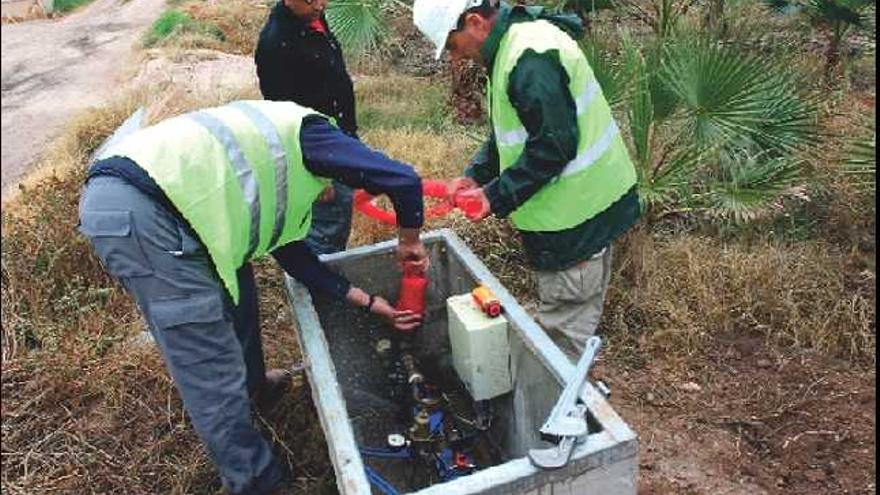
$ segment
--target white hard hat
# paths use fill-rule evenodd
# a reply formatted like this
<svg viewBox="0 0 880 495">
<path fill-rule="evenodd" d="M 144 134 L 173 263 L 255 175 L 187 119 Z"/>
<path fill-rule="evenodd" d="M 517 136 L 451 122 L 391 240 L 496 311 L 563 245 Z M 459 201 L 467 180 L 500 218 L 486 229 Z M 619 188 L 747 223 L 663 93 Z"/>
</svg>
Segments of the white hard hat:
<svg viewBox="0 0 880 495">
<path fill-rule="evenodd" d="M 482 5 L 484 0 L 415 0 L 413 7 L 413 21 L 416 26 L 437 48 L 435 58 L 439 59 L 445 47 L 449 33 L 455 29 L 459 17 L 467 10 Z"/>
</svg>

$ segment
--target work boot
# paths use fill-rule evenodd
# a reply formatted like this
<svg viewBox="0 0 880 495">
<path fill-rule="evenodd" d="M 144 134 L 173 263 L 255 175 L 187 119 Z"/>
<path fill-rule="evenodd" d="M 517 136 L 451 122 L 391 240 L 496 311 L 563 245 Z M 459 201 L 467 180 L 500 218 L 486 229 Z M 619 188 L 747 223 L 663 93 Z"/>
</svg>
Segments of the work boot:
<svg viewBox="0 0 880 495">
<path fill-rule="evenodd" d="M 258 413 L 262 416 L 269 416 L 282 400 L 292 381 L 292 375 L 288 370 L 280 369 L 271 369 L 266 372 L 264 381 L 254 394 L 253 401 L 255 407 Z"/>
</svg>

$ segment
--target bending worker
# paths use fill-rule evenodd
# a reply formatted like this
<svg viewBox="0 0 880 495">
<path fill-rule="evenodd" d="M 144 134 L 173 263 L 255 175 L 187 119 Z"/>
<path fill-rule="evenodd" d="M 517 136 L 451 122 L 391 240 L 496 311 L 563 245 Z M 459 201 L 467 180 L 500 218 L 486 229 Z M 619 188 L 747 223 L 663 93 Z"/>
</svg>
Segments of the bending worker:
<svg viewBox="0 0 880 495">
<path fill-rule="evenodd" d="M 255 60 L 260 89 L 264 99 L 276 101 L 291 101 L 313 109 L 335 119 L 340 129 L 350 136 L 357 138 L 357 127 L 355 111 L 355 99 L 352 81 L 347 71 L 341 48 L 324 17 L 328 0 L 279 0 L 272 10 L 261 32 L 255 52 Z M 341 181 L 334 181 L 313 207 L 312 228 L 305 242 L 319 255 L 345 250 L 351 227 L 353 190 Z"/>
<path fill-rule="evenodd" d="M 323 266 L 303 241 L 310 228 L 312 204 L 332 178 L 391 198 L 399 218 L 398 260 L 428 266 L 427 254 L 418 237 L 423 218 L 421 180 L 411 167 L 392 160 L 339 131 L 324 116 L 290 102 L 242 101 L 179 116 L 138 131 L 110 147 L 90 168 L 80 205 L 80 231 L 89 239 L 106 269 L 125 286 L 139 305 L 196 430 L 219 471 L 224 486 L 233 494 L 267 494 L 281 486 L 285 472 L 254 425 L 250 397 L 258 402 L 284 378 L 277 370 L 265 373 L 257 313 L 257 298 L 250 260 L 272 253 L 285 271 L 315 291 L 328 294 L 386 319 L 395 328 L 407 331 L 419 325 L 421 316 L 395 310 L 386 300 L 352 286 L 346 279 Z"/>
<path fill-rule="evenodd" d="M 451 181 L 449 189 L 458 201 L 475 205 L 467 217 L 477 222 L 492 214 L 500 218 L 508 217 L 520 234 L 530 266 L 537 272 L 539 299 L 538 318 L 543 327 L 570 353 L 581 353 L 598 326 L 611 269 L 611 242 L 635 223 L 641 212 L 636 186 L 636 173 L 605 98 L 577 41 L 584 29 L 575 15 L 547 15 L 540 7 L 496 6 L 485 0 L 416 0 L 413 9 L 414 23 L 437 48 L 438 59 L 445 48 L 453 59 L 466 58 L 483 62 L 489 74 L 488 92 L 491 134 L 462 177 Z"/>
</svg>

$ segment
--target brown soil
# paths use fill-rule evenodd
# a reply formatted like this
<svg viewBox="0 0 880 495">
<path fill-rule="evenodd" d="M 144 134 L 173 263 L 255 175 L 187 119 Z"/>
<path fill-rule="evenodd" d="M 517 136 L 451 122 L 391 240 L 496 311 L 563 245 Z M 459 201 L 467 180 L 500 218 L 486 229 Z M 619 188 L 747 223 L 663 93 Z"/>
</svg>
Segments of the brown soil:
<svg viewBox="0 0 880 495">
<path fill-rule="evenodd" d="M 639 494 L 734 494 L 833 493 L 862 494 L 875 493 L 875 374 L 829 357 L 810 352 L 786 352 L 766 346 L 763 338 L 738 335 L 717 340 L 704 355 L 683 360 L 656 358 L 635 369 L 611 357 L 595 370 L 613 388 L 612 405 L 640 436 L 641 445 Z"/>
</svg>

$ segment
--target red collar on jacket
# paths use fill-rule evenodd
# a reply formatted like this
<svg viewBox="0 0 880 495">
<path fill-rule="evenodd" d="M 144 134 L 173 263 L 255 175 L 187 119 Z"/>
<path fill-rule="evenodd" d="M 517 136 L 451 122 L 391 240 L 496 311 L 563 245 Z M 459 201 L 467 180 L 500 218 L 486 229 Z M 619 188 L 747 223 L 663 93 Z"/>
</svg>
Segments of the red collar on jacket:
<svg viewBox="0 0 880 495">
<path fill-rule="evenodd" d="M 323 21 L 319 18 L 309 23 L 310 30 L 323 34 L 327 34 L 327 29 Z"/>
</svg>

